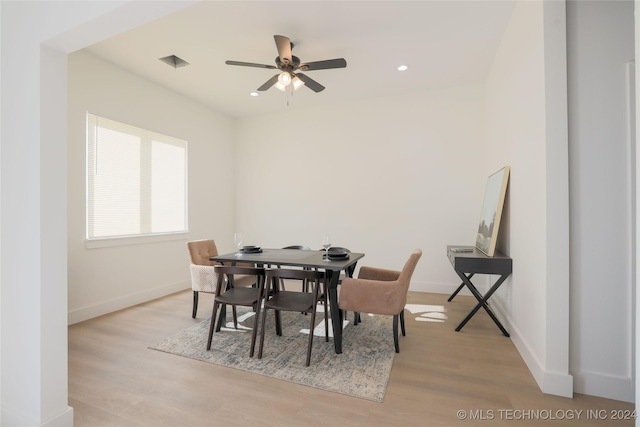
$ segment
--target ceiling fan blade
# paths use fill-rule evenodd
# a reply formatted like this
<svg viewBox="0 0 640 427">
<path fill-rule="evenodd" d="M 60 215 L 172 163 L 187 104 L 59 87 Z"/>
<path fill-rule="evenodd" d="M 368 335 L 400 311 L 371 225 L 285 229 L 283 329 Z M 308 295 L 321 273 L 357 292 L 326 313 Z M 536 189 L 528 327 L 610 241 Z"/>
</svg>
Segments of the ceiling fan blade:
<svg viewBox="0 0 640 427">
<path fill-rule="evenodd" d="M 328 60 L 318 61 L 300 64 L 299 69 L 305 71 L 320 70 L 324 69 L 343 68 L 347 66 L 346 60 L 342 58 L 334 59 Z"/>
<path fill-rule="evenodd" d="M 278 68 L 272 65 L 270 65 L 253 63 L 234 61 L 228 60 L 224 63 L 228 65 L 242 66 L 253 67 L 270 69 L 274 69 Z"/>
<path fill-rule="evenodd" d="M 289 38 L 284 36 L 274 35 L 274 38 L 276 43 L 279 56 L 280 60 L 283 64 L 291 64 L 292 60 L 291 43 Z"/>
<path fill-rule="evenodd" d="M 276 74 L 270 79 L 257 89 L 259 91 L 265 91 L 272 87 L 278 80 L 279 74 Z"/>
<path fill-rule="evenodd" d="M 325 87 L 316 81 L 305 75 L 301 73 L 296 73 L 295 75 L 297 76 L 304 82 L 307 87 L 315 92 L 320 92 L 325 89 Z"/>
</svg>

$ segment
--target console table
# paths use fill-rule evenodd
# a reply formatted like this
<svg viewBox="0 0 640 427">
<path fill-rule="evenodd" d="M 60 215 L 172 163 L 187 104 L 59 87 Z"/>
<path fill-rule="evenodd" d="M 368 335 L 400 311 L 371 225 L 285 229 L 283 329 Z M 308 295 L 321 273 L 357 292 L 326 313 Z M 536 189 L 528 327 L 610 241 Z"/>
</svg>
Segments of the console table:
<svg viewBox="0 0 640 427">
<path fill-rule="evenodd" d="M 501 331 L 504 336 L 509 337 L 509 334 L 495 315 L 487 302 L 512 272 L 512 259 L 506 255 L 496 252 L 493 257 L 489 257 L 473 246 L 447 246 L 447 247 L 447 255 L 455 271 L 462 280 L 461 284 L 456 290 L 448 299 L 449 303 L 466 286 L 476 299 L 478 303 L 462 322 L 456 327 L 455 331 L 460 331 L 464 326 L 475 314 L 482 306 Z M 476 274 L 484 274 L 497 275 L 500 276 L 484 295 L 472 284 L 471 279 Z"/>
</svg>

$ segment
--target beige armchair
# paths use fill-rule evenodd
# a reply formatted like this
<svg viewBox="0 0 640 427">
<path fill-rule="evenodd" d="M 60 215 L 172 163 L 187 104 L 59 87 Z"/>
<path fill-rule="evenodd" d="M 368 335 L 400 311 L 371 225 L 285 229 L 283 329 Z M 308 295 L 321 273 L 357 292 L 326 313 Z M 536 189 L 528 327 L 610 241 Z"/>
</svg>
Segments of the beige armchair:
<svg viewBox="0 0 640 427">
<path fill-rule="evenodd" d="M 192 318 L 196 317 L 198 305 L 198 292 L 215 293 L 218 275 L 215 271 L 213 262 L 209 261 L 209 257 L 219 255 L 214 240 L 200 240 L 198 241 L 191 241 L 187 243 L 190 259 L 190 267 L 193 296 L 193 303 Z"/>
<path fill-rule="evenodd" d="M 218 276 L 214 268 L 215 263 L 210 262 L 210 257 L 218 255 L 218 251 L 216 246 L 214 240 L 200 240 L 187 242 L 190 259 L 190 266 L 193 295 L 193 303 L 192 318 L 196 317 L 198 305 L 198 298 L 199 292 L 216 293 L 216 288 Z M 250 276 L 240 276 L 236 279 L 235 286 L 251 286 L 255 283 L 255 279 Z"/>
<path fill-rule="evenodd" d="M 419 248 L 412 253 L 401 271 L 390 270 L 364 266 L 360 268 L 358 278 L 343 278 L 339 294 L 339 309 L 356 312 L 354 324 L 358 323 L 359 313 L 366 313 L 393 316 L 393 327 L 395 351 L 399 353 L 398 320 L 401 324 L 402 336 L 406 335 L 404 320 L 404 308 L 406 304 L 407 294 L 411 278 L 422 252 Z"/>
</svg>

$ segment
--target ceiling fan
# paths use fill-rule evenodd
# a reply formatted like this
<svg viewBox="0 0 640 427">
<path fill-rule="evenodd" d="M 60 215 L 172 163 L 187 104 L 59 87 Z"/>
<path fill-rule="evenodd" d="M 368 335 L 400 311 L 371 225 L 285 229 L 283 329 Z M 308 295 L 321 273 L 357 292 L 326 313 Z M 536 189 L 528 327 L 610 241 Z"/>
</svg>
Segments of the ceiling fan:
<svg viewBox="0 0 640 427">
<path fill-rule="evenodd" d="M 244 66 L 271 69 L 277 69 L 281 71 L 270 79 L 257 89 L 259 91 L 266 91 L 274 85 L 283 92 L 290 83 L 296 91 L 301 86 L 305 85 L 315 92 L 321 92 L 326 87 L 299 71 L 312 71 L 325 69 L 342 68 L 346 67 L 346 60 L 342 58 L 318 61 L 305 63 L 301 63 L 300 59 L 292 54 L 293 44 L 288 37 L 278 35 L 274 35 L 274 37 L 279 56 L 275 58 L 275 66 L 271 65 L 243 62 L 228 60 L 224 62 L 229 65 Z"/>
</svg>

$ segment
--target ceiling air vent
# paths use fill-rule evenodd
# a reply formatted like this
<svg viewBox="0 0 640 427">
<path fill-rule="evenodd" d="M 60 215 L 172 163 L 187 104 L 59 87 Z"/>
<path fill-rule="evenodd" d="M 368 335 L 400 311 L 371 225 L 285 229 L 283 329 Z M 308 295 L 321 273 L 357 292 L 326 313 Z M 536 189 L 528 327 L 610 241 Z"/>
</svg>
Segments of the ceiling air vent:
<svg viewBox="0 0 640 427">
<path fill-rule="evenodd" d="M 170 56 L 159 58 L 159 60 L 175 68 L 177 68 L 189 65 L 189 63 L 175 55 L 170 55 Z"/>
</svg>

